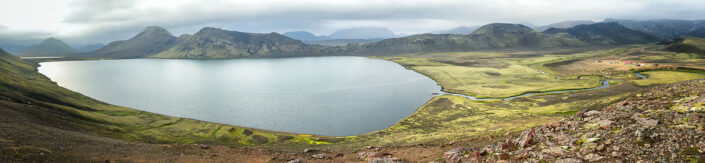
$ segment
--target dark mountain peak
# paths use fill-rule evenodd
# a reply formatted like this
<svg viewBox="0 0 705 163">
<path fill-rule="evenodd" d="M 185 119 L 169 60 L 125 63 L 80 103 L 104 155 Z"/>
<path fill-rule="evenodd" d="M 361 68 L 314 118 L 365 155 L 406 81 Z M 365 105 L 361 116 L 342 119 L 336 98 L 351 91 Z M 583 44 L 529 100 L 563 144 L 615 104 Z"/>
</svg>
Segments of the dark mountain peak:
<svg viewBox="0 0 705 163">
<path fill-rule="evenodd" d="M 134 37 L 133 38 L 152 37 L 159 37 L 176 38 L 174 35 L 165 29 L 161 27 L 157 26 L 148 26 L 141 32 Z"/>
<path fill-rule="evenodd" d="M 324 40 L 327 38 L 324 36 L 317 36 L 312 33 L 305 31 L 289 31 L 291 32 L 287 32 L 283 33 L 283 35 L 290 38 L 304 41 L 319 40 Z"/>
<path fill-rule="evenodd" d="M 596 23 L 590 20 L 568 20 L 570 21 L 565 21 L 554 23 L 548 25 L 535 27 L 536 30 L 539 31 L 544 31 L 551 28 L 570 28 L 578 25 L 591 24 Z"/>
<path fill-rule="evenodd" d="M 44 40 L 41 43 L 32 45 L 29 47 L 20 52 L 19 54 L 23 56 L 67 56 L 72 55 L 76 53 L 76 51 L 64 42 L 61 40 L 54 38 L 48 38 Z"/>
<path fill-rule="evenodd" d="M 62 43 L 64 42 L 60 40 L 53 37 L 50 37 L 46 39 L 42 42 L 42 44 L 45 43 Z"/>
<path fill-rule="evenodd" d="M 498 23 L 491 23 L 493 24 L 488 24 L 483 26 L 471 33 L 471 35 L 503 35 L 509 33 L 523 33 L 534 32 L 536 31 L 524 25 L 520 24 Z"/>
<path fill-rule="evenodd" d="M 620 24 L 616 22 L 603 22 L 599 23 L 578 25 L 571 28 L 561 29 L 555 28 L 551 28 L 544 31 L 544 33 L 551 34 L 568 34 L 573 36 L 580 40 L 595 44 L 607 45 L 610 44 L 640 44 L 654 42 L 658 40 L 656 37 L 643 32 L 637 31 L 627 28 Z"/>
<path fill-rule="evenodd" d="M 194 34 L 195 35 L 211 33 L 216 32 L 228 32 L 225 30 L 220 28 L 210 27 L 205 27 L 203 28 Z"/>
<path fill-rule="evenodd" d="M 135 58 L 146 57 L 152 55 L 172 47 L 179 43 L 179 40 L 171 33 L 162 27 L 156 26 L 148 26 L 141 32 L 128 40 L 114 41 L 103 47 L 87 55 L 93 57 L 122 58 Z"/>
<path fill-rule="evenodd" d="M 283 35 L 288 36 L 293 36 L 310 37 L 317 37 L 314 34 L 306 31 L 289 31 L 291 32 L 287 32 L 283 33 Z"/>
</svg>

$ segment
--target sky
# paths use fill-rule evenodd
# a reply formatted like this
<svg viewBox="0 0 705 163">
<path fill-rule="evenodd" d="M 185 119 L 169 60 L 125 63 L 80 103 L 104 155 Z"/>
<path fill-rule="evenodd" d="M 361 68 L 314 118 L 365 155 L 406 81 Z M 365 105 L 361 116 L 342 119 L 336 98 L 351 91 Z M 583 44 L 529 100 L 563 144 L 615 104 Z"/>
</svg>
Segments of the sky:
<svg viewBox="0 0 705 163">
<path fill-rule="evenodd" d="M 699 0 L 462 0 L 0 0 L 0 43 L 14 42 L 25 43 L 29 40 L 43 39 L 49 37 L 59 38 L 73 45 L 100 43 L 128 39 L 146 27 L 154 25 L 162 26 L 176 35 L 195 32 L 207 26 L 239 31 L 265 33 L 305 30 L 318 35 L 326 35 L 340 29 L 371 26 L 388 28 L 400 35 L 414 34 L 453 28 L 459 26 L 472 26 L 498 22 L 543 25 L 568 20 L 586 20 L 601 21 L 606 18 L 629 19 L 705 19 L 705 0 Z"/>
</svg>

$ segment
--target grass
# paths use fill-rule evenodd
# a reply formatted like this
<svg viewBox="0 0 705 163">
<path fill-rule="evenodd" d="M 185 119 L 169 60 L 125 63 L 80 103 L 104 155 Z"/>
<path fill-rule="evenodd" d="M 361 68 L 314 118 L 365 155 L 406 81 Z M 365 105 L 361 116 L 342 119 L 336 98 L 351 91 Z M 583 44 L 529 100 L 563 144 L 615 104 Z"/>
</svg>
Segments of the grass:
<svg viewBox="0 0 705 163">
<path fill-rule="evenodd" d="M 383 59 L 398 63 L 408 68 L 430 77 L 442 86 L 444 91 L 475 96 L 479 98 L 497 98 L 514 96 L 532 92 L 545 92 L 559 90 L 565 90 L 589 88 L 600 86 L 599 82 L 601 78 L 594 76 L 588 76 L 582 79 L 577 79 L 577 75 L 571 78 L 560 76 L 558 80 L 554 74 L 561 75 L 541 68 L 543 64 L 567 60 L 575 58 L 586 57 L 597 55 L 605 55 L 601 53 L 593 53 L 570 55 L 517 56 L 513 54 L 489 53 L 484 54 L 482 53 L 474 52 L 472 53 L 449 53 L 418 55 L 412 55 L 396 57 L 387 57 Z M 549 71 L 548 74 L 540 72 L 539 70 Z"/>
<path fill-rule="evenodd" d="M 453 140 L 469 139 L 491 135 L 499 135 L 509 132 L 517 131 L 559 120 L 564 116 L 573 114 L 579 110 L 585 108 L 603 107 L 627 96 L 634 90 L 640 88 L 627 84 L 617 86 L 601 90 L 533 96 L 515 99 L 510 102 L 489 102 L 473 101 L 463 97 L 450 95 L 445 95 L 434 97 L 410 116 L 401 120 L 389 128 L 345 140 L 346 144 L 372 145 L 389 144 L 396 144 L 401 145 L 418 142 L 443 143 Z"/>
<path fill-rule="evenodd" d="M 690 80 L 699 79 L 705 78 L 705 74 L 695 73 L 684 72 L 672 71 L 649 71 L 640 73 L 648 78 L 647 79 L 637 80 L 632 81 L 639 86 L 648 86 L 662 84 L 666 84 L 673 83 Z"/>
</svg>

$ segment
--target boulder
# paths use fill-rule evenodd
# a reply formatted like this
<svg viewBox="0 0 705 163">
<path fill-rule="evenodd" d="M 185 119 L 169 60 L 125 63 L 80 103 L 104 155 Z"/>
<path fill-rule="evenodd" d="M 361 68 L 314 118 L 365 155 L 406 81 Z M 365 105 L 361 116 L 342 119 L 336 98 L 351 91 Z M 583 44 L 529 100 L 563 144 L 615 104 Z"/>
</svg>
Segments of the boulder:
<svg viewBox="0 0 705 163">
<path fill-rule="evenodd" d="M 458 148 L 451 150 L 444 153 L 443 158 L 444 159 L 446 163 L 456 163 L 460 162 L 463 156 L 463 152 L 466 150 L 463 148 Z"/>
<path fill-rule="evenodd" d="M 534 141 L 535 132 L 534 129 L 532 129 L 528 131 L 524 131 L 521 136 L 521 138 L 518 143 L 521 148 L 523 148 L 533 143 Z"/>
<path fill-rule="evenodd" d="M 546 149 L 542 150 L 542 154 L 543 153 L 556 157 L 559 157 L 564 155 L 568 152 L 567 151 L 559 147 L 553 147 Z"/>
</svg>

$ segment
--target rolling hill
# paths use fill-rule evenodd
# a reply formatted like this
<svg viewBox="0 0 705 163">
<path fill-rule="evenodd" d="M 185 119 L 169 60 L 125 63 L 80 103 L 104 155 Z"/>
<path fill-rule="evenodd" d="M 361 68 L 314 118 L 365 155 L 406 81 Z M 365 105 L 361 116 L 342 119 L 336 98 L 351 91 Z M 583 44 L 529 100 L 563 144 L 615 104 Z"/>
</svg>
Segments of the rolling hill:
<svg viewBox="0 0 705 163">
<path fill-rule="evenodd" d="M 705 54 L 705 38 L 691 37 L 683 37 L 679 38 L 673 39 L 673 41 L 667 44 L 664 48 L 664 50 L 668 51 L 686 53 L 692 53 Z"/>
<path fill-rule="evenodd" d="M 162 27 L 155 26 L 151 26 L 145 28 L 142 32 L 127 40 L 117 41 L 112 42 L 97 50 L 84 55 L 87 57 L 108 58 L 141 58 L 150 56 L 156 54 L 172 47 L 179 43 L 179 39 Z"/>
<path fill-rule="evenodd" d="M 567 34 L 568 35 L 573 36 L 578 39 L 589 43 L 601 45 L 609 45 L 632 44 L 639 44 L 656 42 L 660 39 L 656 37 L 643 32 L 641 32 L 629 29 L 617 23 L 613 22 L 609 22 L 607 23 L 599 23 L 583 25 L 578 25 L 574 27 L 564 29 L 556 28 L 546 29 L 543 33 L 555 35 Z"/>
<path fill-rule="evenodd" d="M 73 56 L 77 54 L 77 51 L 72 48 L 61 40 L 53 38 L 47 38 L 39 44 L 35 44 L 30 46 L 16 54 L 20 56 L 29 57 L 52 56 Z"/>
</svg>

